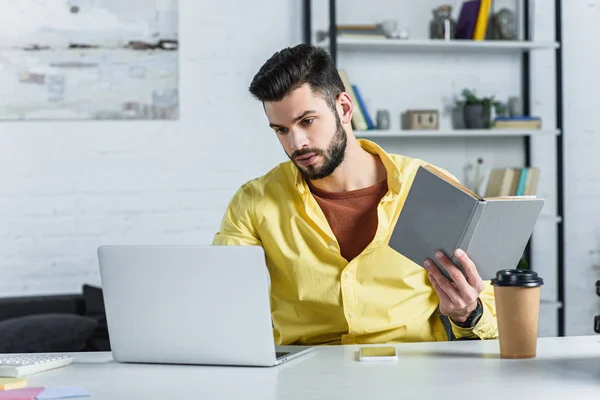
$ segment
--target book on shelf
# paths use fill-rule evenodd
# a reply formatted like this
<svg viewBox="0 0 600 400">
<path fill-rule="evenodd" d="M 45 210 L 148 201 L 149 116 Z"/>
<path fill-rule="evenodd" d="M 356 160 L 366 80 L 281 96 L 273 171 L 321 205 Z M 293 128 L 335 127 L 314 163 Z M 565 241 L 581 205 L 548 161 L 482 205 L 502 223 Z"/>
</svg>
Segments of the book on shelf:
<svg viewBox="0 0 600 400">
<path fill-rule="evenodd" d="M 492 2 L 492 0 L 480 0 L 480 3 L 478 15 L 474 33 L 473 35 L 473 39 L 479 41 L 484 40 L 486 35 Z"/>
<path fill-rule="evenodd" d="M 539 180 L 540 170 L 536 167 L 526 167 L 518 168 L 497 168 L 490 171 L 485 192 L 485 197 L 506 196 L 535 196 L 537 192 L 537 187 Z"/>
<path fill-rule="evenodd" d="M 387 36 L 381 25 L 375 24 L 338 24 L 336 27 L 336 36 L 339 38 L 348 38 L 371 39 L 387 39 Z M 325 30 L 317 31 L 317 41 L 323 41 L 328 38 L 329 32 Z"/>
<path fill-rule="evenodd" d="M 352 128 L 356 130 L 365 131 L 369 129 L 367 122 L 361 108 L 355 92 L 349 79 L 347 74 L 344 69 L 339 68 L 338 73 L 344 85 L 346 91 L 349 95 L 353 103 Z"/>
<path fill-rule="evenodd" d="M 455 30 L 454 39 L 467 39 L 480 41 L 485 39 L 488 28 L 489 17 L 492 4 L 492 0 L 470 0 L 468 1 L 463 1 L 459 14 Z"/>
<path fill-rule="evenodd" d="M 487 280 L 493 278 L 498 270 L 516 268 L 522 255 L 543 207 L 545 200 L 530 196 L 511 196 L 481 197 L 434 167 L 428 165 L 420 166 L 411 184 L 410 189 L 391 236 L 388 246 L 422 267 L 426 258 L 433 260 L 444 275 L 449 278 L 449 274 L 433 255 L 439 250 L 444 251 L 460 269 L 461 265 L 454 256 L 454 251 L 459 248 L 465 251 L 475 264 L 482 279 Z"/>
<path fill-rule="evenodd" d="M 386 39 L 388 38 L 384 35 L 369 35 L 354 33 L 343 33 L 338 35 L 339 38 L 346 39 L 366 39 L 379 40 Z"/>
<path fill-rule="evenodd" d="M 529 116 L 522 116 L 520 117 L 496 117 L 492 123 L 491 126 L 492 129 L 528 129 L 532 130 L 541 129 L 542 125 L 541 117 Z"/>
<path fill-rule="evenodd" d="M 355 38 L 378 39 L 386 39 L 386 35 L 381 26 L 374 24 L 370 24 L 366 25 L 336 25 L 337 35 L 342 38 Z"/>
<path fill-rule="evenodd" d="M 383 31 L 379 25 L 375 24 L 337 24 L 336 27 L 338 33 L 343 32 L 354 32 L 369 33 L 374 34 L 383 33 Z"/>
<path fill-rule="evenodd" d="M 474 34 L 475 28 L 477 22 L 480 5 L 480 0 L 472 0 L 463 2 L 460 10 L 459 15 L 455 29 L 454 39 L 472 39 Z"/>
<path fill-rule="evenodd" d="M 373 122 L 373 120 L 367 108 L 359 89 L 358 89 L 357 85 L 351 84 L 352 88 L 355 94 L 360 110 L 364 117 L 368 129 L 371 130 L 375 128 L 375 126 Z"/>
</svg>

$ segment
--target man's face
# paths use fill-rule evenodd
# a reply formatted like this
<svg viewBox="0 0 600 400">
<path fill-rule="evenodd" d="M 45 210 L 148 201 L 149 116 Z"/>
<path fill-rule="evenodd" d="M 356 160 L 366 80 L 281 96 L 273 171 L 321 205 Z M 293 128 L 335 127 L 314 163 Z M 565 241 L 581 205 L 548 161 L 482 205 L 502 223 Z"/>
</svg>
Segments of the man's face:
<svg viewBox="0 0 600 400">
<path fill-rule="evenodd" d="M 292 92 L 279 102 L 265 102 L 264 106 L 270 125 L 274 130 L 287 155 L 294 163 L 305 179 L 314 180 L 325 178 L 335 171 L 344 159 L 347 141 L 346 132 L 343 127 L 338 113 L 333 111 L 319 94 L 313 93 L 309 85 L 305 84 Z"/>
</svg>

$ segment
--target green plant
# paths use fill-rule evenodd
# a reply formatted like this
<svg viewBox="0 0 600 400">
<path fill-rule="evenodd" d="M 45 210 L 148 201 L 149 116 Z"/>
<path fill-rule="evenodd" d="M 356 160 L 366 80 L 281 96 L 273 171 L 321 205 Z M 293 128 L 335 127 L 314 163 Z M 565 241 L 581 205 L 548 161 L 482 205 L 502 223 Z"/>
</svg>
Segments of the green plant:
<svg viewBox="0 0 600 400">
<path fill-rule="evenodd" d="M 504 105 L 494 99 L 494 96 L 488 97 L 477 97 L 474 90 L 468 89 L 464 89 L 461 93 L 463 100 L 458 100 L 456 104 L 462 107 L 471 104 L 483 104 L 485 113 L 489 115 L 491 110 L 492 105 L 494 107 L 497 114 L 500 114 L 504 112 Z"/>
<path fill-rule="evenodd" d="M 526 259 L 525 258 L 521 258 L 517 266 L 517 269 L 521 269 L 528 270 L 530 269 L 529 265 Z"/>
</svg>

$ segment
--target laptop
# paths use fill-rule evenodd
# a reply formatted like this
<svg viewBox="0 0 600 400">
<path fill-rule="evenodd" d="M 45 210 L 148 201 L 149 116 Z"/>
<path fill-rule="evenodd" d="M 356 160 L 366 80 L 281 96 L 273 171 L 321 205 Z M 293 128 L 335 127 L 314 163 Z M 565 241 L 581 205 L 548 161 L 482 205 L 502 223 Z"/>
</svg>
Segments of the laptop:
<svg viewBox="0 0 600 400">
<path fill-rule="evenodd" d="M 270 282 L 263 248 L 256 246 L 161 246 L 138 245 L 107 245 L 98 247 L 99 264 L 111 349 L 114 360 L 118 362 L 245 366 L 275 366 L 312 351 L 311 346 L 275 346 L 271 318 L 269 291 Z"/>
</svg>

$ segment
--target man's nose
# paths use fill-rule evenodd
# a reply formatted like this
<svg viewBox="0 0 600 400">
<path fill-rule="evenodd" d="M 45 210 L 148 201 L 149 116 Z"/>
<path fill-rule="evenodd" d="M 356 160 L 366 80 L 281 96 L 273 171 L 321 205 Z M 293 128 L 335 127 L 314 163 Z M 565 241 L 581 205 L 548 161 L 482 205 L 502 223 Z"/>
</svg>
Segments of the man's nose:
<svg viewBox="0 0 600 400">
<path fill-rule="evenodd" d="M 290 131 L 290 147 L 292 151 L 295 151 L 301 149 L 306 146 L 308 146 L 308 139 L 306 133 L 301 129 L 294 129 Z"/>
</svg>

